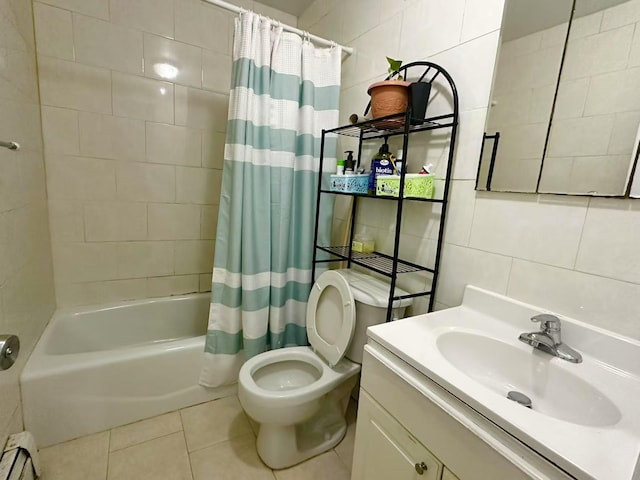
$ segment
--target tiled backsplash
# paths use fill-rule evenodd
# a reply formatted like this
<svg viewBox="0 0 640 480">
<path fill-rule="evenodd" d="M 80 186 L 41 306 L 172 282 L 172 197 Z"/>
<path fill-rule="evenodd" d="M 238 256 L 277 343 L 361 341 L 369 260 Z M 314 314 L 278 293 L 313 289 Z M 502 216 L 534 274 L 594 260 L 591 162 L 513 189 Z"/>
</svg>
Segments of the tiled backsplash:
<svg viewBox="0 0 640 480">
<path fill-rule="evenodd" d="M 341 105 L 341 122 L 347 122 L 350 113 L 363 111 L 367 101 L 366 87 L 386 74 L 386 56 L 410 61 L 426 59 L 442 64 L 452 75 L 458 87 L 461 106 L 460 129 L 456 147 L 454 176 L 447 219 L 440 280 L 436 298 L 438 308 L 461 304 L 464 286 L 469 283 L 517 298 L 632 337 L 640 339 L 640 274 L 640 249 L 636 247 L 640 232 L 640 201 L 565 196 L 474 192 L 475 179 L 490 90 L 504 0 L 377 1 L 378 8 L 367 7 L 369 0 L 349 0 L 350 7 L 362 13 L 357 23 L 345 16 L 342 2 L 335 0 L 317 0 L 299 18 L 299 27 L 356 47 L 356 53 L 343 62 L 343 83 Z M 430 258 L 433 240 L 433 222 L 424 222 L 423 217 L 438 215 L 438 208 L 427 204 L 411 205 L 405 212 L 401 248 L 404 254 L 418 261 Z M 384 202 L 363 202 L 355 231 L 367 228 L 383 251 L 390 248 L 395 210 Z M 640 37 L 640 10 L 630 6 L 640 4 L 638 0 L 624 3 L 623 13 L 610 12 L 601 19 L 603 31 L 635 24 L 635 45 Z M 426 149 L 410 147 L 409 172 L 418 170 L 425 159 L 443 159 L 439 139 Z M 344 204 L 338 200 L 334 226 L 345 226 L 346 210 Z M 362 157 L 362 165 L 369 166 L 370 153 Z M 422 156 L 411 157 L 416 151 Z"/>
<path fill-rule="evenodd" d="M 34 2 L 51 232 L 58 306 L 85 304 L 210 290 L 230 81 L 233 14 L 199 0 L 46 0 Z M 233 2 L 295 26 L 296 18 L 252 1 Z"/>
<path fill-rule="evenodd" d="M 0 0 L 0 140 L 20 142 L 21 149 L 15 153 L 0 147 L 0 334 L 17 334 L 21 342 L 20 355 L 15 365 L 6 371 L 0 372 L 0 450 L 4 447 L 7 435 L 22 430 L 22 419 L 20 405 L 19 375 L 36 341 L 53 312 L 55 306 L 47 213 L 46 194 L 35 49 L 31 5 L 29 1 Z"/>
</svg>

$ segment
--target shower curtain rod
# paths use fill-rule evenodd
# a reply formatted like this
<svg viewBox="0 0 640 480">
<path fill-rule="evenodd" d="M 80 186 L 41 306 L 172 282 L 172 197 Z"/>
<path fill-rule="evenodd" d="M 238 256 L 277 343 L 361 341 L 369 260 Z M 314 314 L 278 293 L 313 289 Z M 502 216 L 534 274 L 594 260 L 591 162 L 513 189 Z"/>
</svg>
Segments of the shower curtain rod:
<svg viewBox="0 0 640 480">
<path fill-rule="evenodd" d="M 308 38 L 318 44 L 326 46 L 337 45 L 336 43 L 301 30 L 286 24 L 281 24 L 283 29 L 283 30 L 297 34 Z M 222 0 L 202 0 L 205 2 L 225 9 L 237 13 L 247 11 L 247 9 L 242 8 Z M 354 48 L 339 45 L 342 49 L 342 51 L 349 55 L 353 54 Z"/>
</svg>

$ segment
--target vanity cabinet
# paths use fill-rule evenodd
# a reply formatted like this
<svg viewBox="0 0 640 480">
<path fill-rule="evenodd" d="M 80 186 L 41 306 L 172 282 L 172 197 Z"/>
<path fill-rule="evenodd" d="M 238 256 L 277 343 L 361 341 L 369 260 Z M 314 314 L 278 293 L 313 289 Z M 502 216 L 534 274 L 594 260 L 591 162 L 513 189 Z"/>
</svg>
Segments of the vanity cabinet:
<svg viewBox="0 0 640 480">
<path fill-rule="evenodd" d="M 442 480 L 459 480 L 450 470 L 445 467 L 443 470 L 442 476 Z"/>
<path fill-rule="evenodd" d="M 569 480 L 573 478 L 500 428 L 380 345 L 369 339 L 364 356 L 352 472 L 351 480 L 391 479 L 434 480 L 511 480 L 538 479 Z"/>
<path fill-rule="evenodd" d="M 369 395 L 366 391 L 361 391 L 359 398 L 358 421 L 356 434 L 358 438 L 367 439 L 362 444 L 358 463 L 353 465 L 353 478 L 360 478 L 370 480 L 386 480 L 390 479 L 403 480 L 441 480 L 442 465 L 419 441 L 376 402 Z"/>
</svg>

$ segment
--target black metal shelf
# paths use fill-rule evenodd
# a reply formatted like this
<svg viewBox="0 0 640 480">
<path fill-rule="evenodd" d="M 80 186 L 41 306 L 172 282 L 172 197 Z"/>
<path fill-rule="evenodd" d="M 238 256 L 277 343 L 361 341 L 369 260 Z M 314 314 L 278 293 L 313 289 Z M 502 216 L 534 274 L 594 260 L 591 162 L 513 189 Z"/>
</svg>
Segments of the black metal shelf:
<svg viewBox="0 0 640 480">
<path fill-rule="evenodd" d="M 396 114 L 356 123 L 351 125 L 346 125 L 324 131 L 330 133 L 359 138 L 362 134 L 362 139 L 364 140 L 401 135 L 405 134 L 405 124 L 406 112 Z M 424 119 L 411 119 L 411 124 L 408 129 L 408 133 L 445 128 L 449 128 L 454 126 L 454 113 L 451 113 Z"/>
<path fill-rule="evenodd" d="M 357 197 L 362 198 L 367 198 L 398 201 L 399 197 L 387 196 L 380 196 L 365 194 L 335 191 L 323 189 L 319 191 L 322 193 L 341 195 Z M 404 197 L 404 201 L 415 201 L 422 202 L 439 203 L 443 203 L 443 199 L 430 199 L 415 197 Z"/>
<path fill-rule="evenodd" d="M 390 278 L 390 290 L 387 308 L 387 322 L 392 320 L 393 302 L 400 299 L 429 296 L 428 312 L 433 310 L 439 272 L 449 191 L 452 177 L 454 152 L 458 123 L 458 94 L 454 81 L 445 69 L 431 62 L 422 61 L 409 63 L 392 74 L 387 79 L 401 73 L 405 79 L 416 78 L 419 82 L 423 81 L 431 84 L 431 100 L 436 93 L 450 99 L 452 106 L 451 113 L 420 119 L 413 118 L 411 105 L 406 112 L 356 123 L 322 131 L 319 172 L 323 172 L 326 137 L 338 135 L 359 138 L 357 158 L 361 158 L 364 140 L 385 138 L 399 135 L 403 136 L 402 148 L 407 156 L 409 145 L 409 139 L 414 133 L 438 129 L 451 128 L 445 178 L 442 179 L 442 198 L 429 199 L 404 197 L 404 179 L 407 171 L 402 172 L 398 197 L 384 196 L 331 191 L 322 188 L 323 175 L 318 176 L 313 256 L 312 277 L 315 281 L 316 265 L 334 262 L 346 262 L 347 268 L 356 265 Z M 401 221 L 403 212 L 403 204 L 407 201 L 416 202 L 438 203 L 442 205 L 439 215 L 439 223 L 437 243 L 433 268 L 415 264 L 400 258 Z M 358 201 L 362 198 L 389 200 L 396 202 L 395 233 L 392 256 L 375 251 L 367 254 L 352 251 L 352 245 L 358 208 Z M 352 198 L 349 221 L 346 228 L 349 239 L 347 246 L 328 246 L 318 245 L 318 238 L 321 198 L 323 194 L 348 196 Z M 432 274 L 429 290 L 399 296 L 394 295 L 398 274 L 424 272 Z M 409 74 L 417 69 L 420 71 L 417 76 Z M 370 104 L 365 111 L 365 116 L 369 110 Z M 438 83 L 434 82 L 439 77 Z"/>
<path fill-rule="evenodd" d="M 380 252 L 364 253 L 350 251 L 350 246 L 317 246 L 316 248 L 338 257 L 335 261 L 349 260 L 353 263 L 372 270 L 389 277 L 393 276 L 393 266 L 394 258 L 391 256 Z M 433 273 L 433 269 L 403 260 L 397 258 L 397 274 L 420 272 L 421 271 Z"/>
</svg>

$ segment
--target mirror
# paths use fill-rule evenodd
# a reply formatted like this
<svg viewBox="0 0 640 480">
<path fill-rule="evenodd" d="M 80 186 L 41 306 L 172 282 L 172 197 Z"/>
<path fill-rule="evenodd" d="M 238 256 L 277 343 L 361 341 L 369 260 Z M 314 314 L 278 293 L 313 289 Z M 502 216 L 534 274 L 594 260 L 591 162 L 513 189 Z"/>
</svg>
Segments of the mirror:
<svg viewBox="0 0 640 480">
<path fill-rule="evenodd" d="M 478 186 L 479 190 L 522 192 L 536 192 L 553 105 L 574 0 L 506 0 L 498 59 L 494 77 L 490 109 L 488 116 Z"/>
<path fill-rule="evenodd" d="M 640 2 L 617 0 L 577 0 L 572 21 L 554 109 L 547 151 L 544 160 L 538 192 L 614 196 L 624 196 L 633 164 L 632 158 L 640 117 L 640 34 L 635 32 L 636 24 L 640 19 Z"/>
<path fill-rule="evenodd" d="M 636 138 L 640 121 L 640 39 L 640 27 L 636 35 L 636 23 L 640 21 L 640 0 L 562 0 L 551 5 L 533 0 L 507 0 L 500 53 L 495 76 L 492 103 L 486 127 L 487 136 L 500 132 L 495 156 L 490 156 L 491 138 L 485 140 L 478 179 L 478 189 L 498 191 L 620 196 L 628 194 L 629 179 L 633 176 L 638 142 Z M 523 16 L 535 30 L 527 32 L 518 26 L 518 16 Z M 640 197 L 640 178 L 635 189 Z"/>
</svg>

